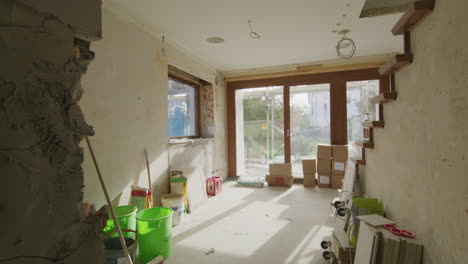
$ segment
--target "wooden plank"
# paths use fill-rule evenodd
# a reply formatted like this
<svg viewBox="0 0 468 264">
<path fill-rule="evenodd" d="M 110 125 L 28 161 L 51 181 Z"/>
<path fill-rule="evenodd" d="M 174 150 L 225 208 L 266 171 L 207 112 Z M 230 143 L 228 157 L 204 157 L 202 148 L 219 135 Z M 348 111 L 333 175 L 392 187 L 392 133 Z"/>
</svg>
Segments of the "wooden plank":
<svg viewBox="0 0 468 264">
<path fill-rule="evenodd" d="M 366 160 L 360 159 L 361 160 L 351 159 L 351 161 L 358 165 L 366 165 Z"/>
<path fill-rule="evenodd" d="M 331 136 L 331 144 L 338 145 L 347 145 L 347 113 L 346 90 L 346 81 L 342 80 L 335 80 L 331 82 L 330 93 L 330 104 Z"/>
<path fill-rule="evenodd" d="M 379 68 L 379 73 L 382 75 L 388 75 L 399 71 L 405 67 L 406 66 L 412 63 L 413 58 L 413 54 L 409 53 L 404 53 L 402 54 L 398 54 L 394 56 L 394 57 Z"/>
<path fill-rule="evenodd" d="M 405 32 L 409 32 L 413 30 L 419 23 L 433 11 L 435 4 L 435 0 L 424 0 L 420 1 L 416 1 L 412 3 L 407 9 L 403 15 L 395 25 L 392 29 L 392 33 L 395 35 L 401 35 L 405 33 Z"/>
<path fill-rule="evenodd" d="M 279 77 L 263 79 L 246 80 L 238 81 L 228 81 L 229 87 L 236 89 L 252 88 L 272 86 L 289 85 L 289 86 L 304 85 L 309 85 L 318 84 L 329 83 L 334 80 L 356 81 L 380 79 L 383 76 L 378 73 L 378 68 L 371 68 L 373 69 L 368 69 L 347 71 L 324 73 L 309 74 L 290 76 Z"/>
<path fill-rule="evenodd" d="M 291 163 L 291 148 L 290 143 L 291 139 L 290 134 L 290 87 L 286 85 L 286 86 L 283 87 L 283 96 L 284 108 L 283 106 L 284 114 L 284 147 L 285 159 L 285 163 Z"/>
<path fill-rule="evenodd" d="M 368 127 L 379 128 L 383 128 L 384 126 L 384 121 L 365 121 L 362 123 L 363 127 Z"/>
<path fill-rule="evenodd" d="M 374 142 L 363 141 L 359 141 L 355 143 L 357 144 L 357 145 L 364 148 L 369 148 L 373 149 L 374 147 Z"/>
<path fill-rule="evenodd" d="M 410 34 L 409 32 L 405 32 L 404 35 L 404 53 L 409 54 L 411 54 L 411 39 Z"/>
<path fill-rule="evenodd" d="M 375 97 L 371 99 L 371 103 L 376 104 L 382 104 L 395 101 L 397 97 L 397 93 L 395 92 L 384 92 Z"/>
<path fill-rule="evenodd" d="M 356 163 L 359 165 L 366 165 L 366 160 L 356 160 Z"/>
<path fill-rule="evenodd" d="M 357 70 L 370 69 L 374 69 L 378 68 L 386 62 L 384 61 L 379 61 L 375 62 L 355 64 L 333 66 L 328 66 L 320 64 L 317 65 L 299 66 L 295 69 L 297 70 L 269 73 L 258 74 L 244 75 L 242 76 L 228 77 L 224 79 L 228 82 L 243 81 L 250 80 L 263 79 L 283 77 L 312 74 L 323 73 L 330 73 L 344 71 Z"/>
<path fill-rule="evenodd" d="M 225 87 L 227 87 L 227 94 L 226 98 L 227 102 L 227 133 L 228 147 L 227 145 L 228 151 L 228 177 L 237 177 L 237 168 L 236 145 L 236 127 L 235 104 L 235 89 L 229 86 L 229 84 L 225 83 Z"/>
</svg>

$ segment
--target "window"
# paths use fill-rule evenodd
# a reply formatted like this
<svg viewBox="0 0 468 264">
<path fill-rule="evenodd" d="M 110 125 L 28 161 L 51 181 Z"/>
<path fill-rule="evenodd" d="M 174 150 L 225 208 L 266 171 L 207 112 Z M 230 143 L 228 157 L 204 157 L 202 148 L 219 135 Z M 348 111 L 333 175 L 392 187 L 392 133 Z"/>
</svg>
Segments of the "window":
<svg viewBox="0 0 468 264">
<path fill-rule="evenodd" d="M 199 93 L 199 85 L 189 83 L 170 76 L 168 82 L 168 135 L 170 138 L 185 137 L 199 137 L 199 105 L 198 101 Z"/>
<path fill-rule="evenodd" d="M 373 97 L 377 96 L 379 92 L 379 80 L 368 80 L 366 81 L 359 81 L 347 82 L 347 128 L 348 142 L 355 141 L 361 141 L 363 138 L 363 129 L 362 122 L 368 119 L 367 121 L 377 121 L 379 116 L 378 109 L 379 109 L 377 104 L 371 104 L 370 101 Z"/>
</svg>

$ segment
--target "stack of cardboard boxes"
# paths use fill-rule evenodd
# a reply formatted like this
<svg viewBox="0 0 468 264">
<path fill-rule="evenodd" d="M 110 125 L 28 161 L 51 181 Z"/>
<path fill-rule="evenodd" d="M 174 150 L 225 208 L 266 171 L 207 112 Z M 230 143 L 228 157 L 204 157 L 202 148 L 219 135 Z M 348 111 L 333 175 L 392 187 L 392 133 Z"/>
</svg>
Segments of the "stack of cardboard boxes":
<svg viewBox="0 0 468 264">
<path fill-rule="evenodd" d="M 348 147 L 345 145 L 335 145 L 331 146 L 327 145 L 318 145 L 317 154 L 317 162 L 318 186 L 322 188 L 330 188 L 338 189 L 342 188 L 342 182 L 344 177 L 346 165 L 348 158 Z M 304 182 L 305 180 L 306 174 L 304 174 Z"/>
<path fill-rule="evenodd" d="M 292 168 L 290 163 L 287 163 L 283 164 L 270 164 L 269 167 L 269 175 L 266 176 L 267 181 L 269 186 L 278 186 L 291 187 L 293 183 Z"/>
<path fill-rule="evenodd" d="M 324 145 L 318 145 L 317 150 L 317 166 L 318 182 L 318 186 L 321 188 L 330 188 L 331 184 L 332 162 L 332 146 Z"/>
<path fill-rule="evenodd" d="M 346 167 L 346 166 L 348 159 L 348 147 L 345 145 L 333 145 L 332 153 L 333 157 L 332 165 L 331 188 L 337 189 L 341 189 Z"/>
<path fill-rule="evenodd" d="M 306 160 L 302 160 L 303 174 L 304 175 L 303 182 L 304 187 L 315 187 L 316 185 L 316 160 L 314 159 L 310 159 Z"/>
<path fill-rule="evenodd" d="M 321 188 L 331 188 L 338 189 L 342 188 L 342 184 L 348 158 L 348 147 L 344 145 L 318 145 L 317 152 L 317 160 L 313 159 L 306 159 L 302 160 L 302 164 L 304 177 L 303 181 L 304 187 L 316 187 L 316 173 L 318 180 L 318 186 Z M 287 163 L 283 164 L 269 164 L 269 174 L 266 178 L 269 186 L 280 186 L 291 187 L 293 183 L 292 168 L 291 163 Z"/>
</svg>

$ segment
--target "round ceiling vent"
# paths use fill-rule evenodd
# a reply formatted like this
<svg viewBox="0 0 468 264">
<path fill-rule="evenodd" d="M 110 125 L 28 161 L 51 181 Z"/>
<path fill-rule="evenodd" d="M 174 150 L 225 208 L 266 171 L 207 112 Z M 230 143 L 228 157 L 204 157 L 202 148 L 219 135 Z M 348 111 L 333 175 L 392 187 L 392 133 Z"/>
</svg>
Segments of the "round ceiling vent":
<svg viewBox="0 0 468 264">
<path fill-rule="evenodd" d="M 210 43 L 216 43 L 214 44 L 223 43 L 224 41 L 224 39 L 220 37 L 208 37 L 206 41 Z"/>
</svg>

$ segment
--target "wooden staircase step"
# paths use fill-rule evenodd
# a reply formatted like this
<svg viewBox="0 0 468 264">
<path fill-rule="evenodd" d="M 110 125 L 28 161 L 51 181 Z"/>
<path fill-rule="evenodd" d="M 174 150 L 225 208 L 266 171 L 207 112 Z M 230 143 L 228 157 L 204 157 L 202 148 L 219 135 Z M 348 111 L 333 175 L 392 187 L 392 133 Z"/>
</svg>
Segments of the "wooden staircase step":
<svg viewBox="0 0 468 264">
<path fill-rule="evenodd" d="M 374 141 L 373 136 L 373 129 L 375 128 L 371 127 L 363 127 L 363 141 L 368 142 L 372 142 Z"/>
<path fill-rule="evenodd" d="M 379 73 L 382 75 L 388 75 L 399 71 L 406 66 L 412 63 L 413 58 L 413 54 L 409 53 L 404 53 L 402 54 L 398 54 L 384 64 L 379 68 Z"/>
<path fill-rule="evenodd" d="M 371 99 L 371 103 L 376 104 L 382 104 L 395 101 L 397 97 L 397 92 L 384 92 L 375 97 Z"/>
<path fill-rule="evenodd" d="M 395 35 L 401 35 L 412 30 L 428 15 L 433 11 L 435 4 L 435 0 L 423 0 L 421 1 L 416 1 L 411 4 L 407 9 L 403 15 L 395 25 L 392 29 L 392 33 Z"/>
<path fill-rule="evenodd" d="M 373 149 L 374 147 L 374 142 L 364 141 L 359 141 L 355 143 L 357 144 L 357 145 L 363 148 L 369 148 Z"/>
<path fill-rule="evenodd" d="M 353 162 L 358 165 L 366 165 L 366 160 L 350 160 Z"/>
<path fill-rule="evenodd" d="M 368 127 L 379 128 L 383 128 L 384 126 L 384 121 L 365 121 L 362 123 L 363 127 Z"/>
</svg>

